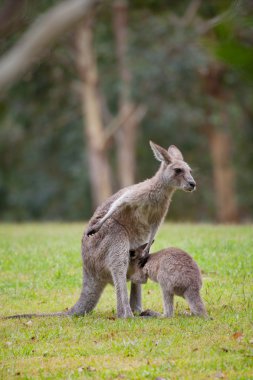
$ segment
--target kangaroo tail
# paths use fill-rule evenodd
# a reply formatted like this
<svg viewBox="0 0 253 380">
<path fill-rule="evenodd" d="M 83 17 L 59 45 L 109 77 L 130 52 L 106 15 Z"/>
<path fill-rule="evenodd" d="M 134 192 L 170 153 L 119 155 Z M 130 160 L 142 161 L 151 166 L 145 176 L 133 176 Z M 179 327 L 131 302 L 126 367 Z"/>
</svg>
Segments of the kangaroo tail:
<svg viewBox="0 0 253 380">
<path fill-rule="evenodd" d="M 1 319 L 12 319 L 27 318 L 31 318 L 36 317 L 40 318 L 47 317 L 67 317 L 73 315 L 73 314 L 67 311 L 66 312 L 62 312 L 46 313 L 36 313 L 20 314 L 1 317 Z"/>
</svg>

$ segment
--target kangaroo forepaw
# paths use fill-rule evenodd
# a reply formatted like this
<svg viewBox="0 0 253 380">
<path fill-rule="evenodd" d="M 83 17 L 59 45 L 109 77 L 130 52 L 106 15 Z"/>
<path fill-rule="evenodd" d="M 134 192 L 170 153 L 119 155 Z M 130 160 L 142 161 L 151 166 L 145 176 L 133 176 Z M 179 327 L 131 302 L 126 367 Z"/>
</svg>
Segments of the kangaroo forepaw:
<svg viewBox="0 0 253 380">
<path fill-rule="evenodd" d="M 86 236 L 91 236 L 95 234 L 99 231 L 100 227 L 101 226 L 95 226 L 97 225 L 93 226 L 88 229 L 86 234 L 88 235 Z"/>
<path fill-rule="evenodd" d="M 97 231 L 96 229 L 92 228 L 87 231 L 87 236 L 91 236 L 95 234 Z"/>
</svg>

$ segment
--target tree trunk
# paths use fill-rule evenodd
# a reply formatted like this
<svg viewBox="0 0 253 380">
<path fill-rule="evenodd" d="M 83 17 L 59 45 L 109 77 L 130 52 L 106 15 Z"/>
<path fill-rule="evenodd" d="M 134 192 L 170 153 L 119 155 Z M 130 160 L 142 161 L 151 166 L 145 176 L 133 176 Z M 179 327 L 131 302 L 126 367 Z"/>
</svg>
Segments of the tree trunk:
<svg viewBox="0 0 253 380">
<path fill-rule="evenodd" d="M 216 198 L 217 217 L 219 222 L 225 223 L 238 221 L 238 211 L 235 190 L 235 172 L 231 162 L 231 139 L 229 134 L 223 131 L 218 131 L 214 126 L 209 125 L 208 139 L 210 148 L 211 157 L 213 165 L 213 171 L 214 187 Z"/>
<path fill-rule="evenodd" d="M 226 70 L 221 65 L 217 64 L 211 66 L 203 78 L 204 90 L 208 96 L 212 97 L 219 106 L 220 110 L 219 120 L 220 120 L 219 126 L 215 126 L 208 122 L 207 123 L 204 128 L 208 139 L 213 169 L 213 178 L 218 222 L 225 223 L 234 222 L 238 221 L 239 214 L 235 189 L 236 175 L 233 167 L 231 154 L 232 148 L 232 142 L 228 128 L 229 119 L 228 118 L 227 105 L 229 101 L 229 95 L 223 85 L 223 76 Z M 210 116 L 212 112 L 212 108 L 209 104 L 206 109 L 206 118 L 210 120 Z"/>
<path fill-rule="evenodd" d="M 116 47 L 119 73 L 121 82 L 119 108 L 119 113 L 123 121 L 127 119 L 127 122 L 123 124 L 116 134 L 117 154 L 118 175 L 120 187 L 129 186 L 135 182 L 136 160 L 136 150 L 137 134 L 138 120 L 135 113 L 133 111 L 135 107 L 130 98 L 131 76 L 127 61 L 127 35 L 128 13 L 128 5 L 126 1 L 120 0 L 114 2 L 113 12 L 114 10 L 114 28 L 116 43 Z M 131 113 L 132 117 L 128 117 Z"/>
<path fill-rule="evenodd" d="M 24 17 L 24 0 L 9 0 L 4 2 L 3 6 L 1 6 L 0 11 L 0 32 L 1 38 L 5 37 L 11 33 L 14 34 L 15 31 L 17 31 L 17 26 L 20 26 L 22 18 Z"/>
<path fill-rule="evenodd" d="M 92 19 L 91 15 L 79 28 L 77 36 L 77 45 L 78 51 L 77 62 L 82 83 L 81 94 L 81 99 L 83 114 L 85 121 L 84 133 L 86 138 L 88 157 L 89 170 L 92 190 L 93 204 L 96 207 L 109 197 L 112 193 L 110 170 L 107 154 L 105 149 L 104 132 L 102 117 L 102 112 L 100 98 L 98 88 L 98 78 L 96 61 L 93 49 L 93 38 Z"/>
</svg>

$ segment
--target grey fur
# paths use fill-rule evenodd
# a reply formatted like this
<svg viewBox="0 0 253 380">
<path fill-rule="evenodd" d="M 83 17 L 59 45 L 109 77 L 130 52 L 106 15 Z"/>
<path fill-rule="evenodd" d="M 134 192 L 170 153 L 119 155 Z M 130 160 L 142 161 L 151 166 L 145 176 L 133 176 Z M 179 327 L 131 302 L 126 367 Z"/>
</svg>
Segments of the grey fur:
<svg viewBox="0 0 253 380">
<path fill-rule="evenodd" d="M 115 285 L 117 301 L 117 317 L 133 317 L 133 311 L 141 312 L 141 285 L 135 284 L 131 285 L 131 294 L 129 303 L 126 283 L 129 260 L 129 250 L 134 249 L 148 241 L 144 254 L 147 256 L 154 237 L 168 210 L 173 193 L 177 189 L 188 191 L 193 191 L 196 185 L 188 165 L 183 159 L 181 152 L 173 145 L 167 150 L 151 142 L 150 144 L 155 156 L 161 163 L 159 170 L 152 178 L 119 191 L 102 204 L 95 212 L 89 223 L 87 231 L 83 234 L 82 245 L 83 275 L 82 291 L 79 299 L 73 307 L 61 315 L 84 315 L 94 309 L 105 286 L 109 283 Z M 176 173 L 174 169 L 181 169 L 182 173 Z M 33 316 L 46 316 L 46 315 L 36 314 Z"/>
<path fill-rule="evenodd" d="M 164 312 L 164 316 L 169 317 L 173 317 L 173 299 L 175 294 L 186 299 L 190 307 L 192 314 L 200 316 L 207 316 L 204 304 L 201 297 L 200 292 L 202 284 L 201 273 L 197 264 L 189 254 L 178 248 L 168 248 L 160 251 L 149 256 L 147 261 L 142 269 L 139 265 L 139 260 L 143 254 L 144 245 L 138 248 L 135 252 L 131 252 L 131 257 L 128 272 L 128 276 L 131 281 L 135 283 L 146 283 L 148 278 L 157 283 L 161 286 L 163 296 Z M 158 313 L 148 310 L 142 313 L 143 316 L 157 316 Z"/>
</svg>

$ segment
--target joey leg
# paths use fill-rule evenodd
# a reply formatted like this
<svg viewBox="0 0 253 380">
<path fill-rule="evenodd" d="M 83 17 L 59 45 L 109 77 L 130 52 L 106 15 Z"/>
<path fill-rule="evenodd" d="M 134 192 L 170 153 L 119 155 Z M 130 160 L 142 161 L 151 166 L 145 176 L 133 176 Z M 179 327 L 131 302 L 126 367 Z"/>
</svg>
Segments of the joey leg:
<svg viewBox="0 0 253 380">
<path fill-rule="evenodd" d="M 190 309 L 193 315 L 205 317 L 207 317 L 207 313 L 203 302 L 199 292 L 199 290 L 195 289 L 186 289 L 188 290 L 184 293 L 184 297 L 188 303 L 190 307 Z"/>
<path fill-rule="evenodd" d="M 168 290 L 164 289 L 162 289 L 163 295 L 164 312 L 164 316 L 167 317 L 172 317 L 173 315 L 173 309 L 174 309 L 173 305 L 174 295 L 169 292 Z"/>
</svg>

